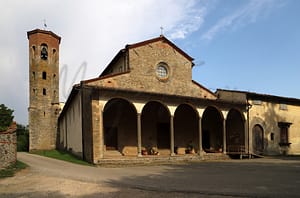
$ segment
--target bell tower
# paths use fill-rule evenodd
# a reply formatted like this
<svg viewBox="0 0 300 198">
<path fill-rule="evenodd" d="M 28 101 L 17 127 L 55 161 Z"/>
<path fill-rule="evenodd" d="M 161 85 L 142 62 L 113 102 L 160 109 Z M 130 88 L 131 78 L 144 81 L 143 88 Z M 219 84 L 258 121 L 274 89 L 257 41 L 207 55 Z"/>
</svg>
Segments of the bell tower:
<svg viewBox="0 0 300 198">
<path fill-rule="evenodd" d="M 59 108 L 59 46 L 61 39 L 59 36 L 50 31 L 36 29 L 26 33 L 29 41 L 29 109 L 28 107 L 29 115 L 29 151 L 36 150 L 47 150 L 54 149 L 56 144 L 57 124 L 60 109 Z"/>
</svg>

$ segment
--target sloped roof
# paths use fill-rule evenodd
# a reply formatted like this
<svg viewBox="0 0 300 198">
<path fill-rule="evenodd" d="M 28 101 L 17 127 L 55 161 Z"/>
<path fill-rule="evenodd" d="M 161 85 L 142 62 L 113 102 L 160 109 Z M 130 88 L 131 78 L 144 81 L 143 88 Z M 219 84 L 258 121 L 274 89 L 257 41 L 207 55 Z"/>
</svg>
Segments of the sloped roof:
<svg viewBox="0 0 300 198">
<path fill-rule="evenodd" d="M 300 105 L 300 99 L 296 98 L 287 97 L 271 95 L 269 94 L 264 94 L 253 92 L 237 90 L 231 90 L 221 89 L 217 89 L 217 91 L 215 92 L 221 91 L 228 92 L 232 92 L 237 93 L 246 94 L 247 98 L 249 99 L 253 99 L 266 101 L 270 101 L 280 103 L 295 104 Z"/>
</svg>

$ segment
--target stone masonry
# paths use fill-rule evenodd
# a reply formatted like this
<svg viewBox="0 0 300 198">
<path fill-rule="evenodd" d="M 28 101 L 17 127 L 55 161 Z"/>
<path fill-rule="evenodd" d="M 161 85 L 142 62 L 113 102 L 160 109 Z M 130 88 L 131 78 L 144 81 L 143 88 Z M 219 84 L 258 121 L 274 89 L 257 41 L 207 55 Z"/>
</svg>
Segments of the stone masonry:
<svg viewBox="0 0 300 198">
<path fill-rule="evenodd" d="M 4 131 L 0 131 L 0 170 L 9 166 L 15 163 L 16 161 L 17 156 L 16 155 L 17 148 L 16 141 L 16 123 L 14 122 L 8 130 Z"/>
<path fill-rule="evenodd" d="M 29 111 L 29 150 L 45 150 L 54 149 L 56 144 L 57 122 L 60 108 L 59 105 L 59 51 L 60 37 L 50 31 L 36 29 L 27 33 L 29 41 L 29 76 L 30 104 L 28 109 Z"/>
<path fill-rule="evenodd" d="M 126 89 L 134 89 L 135 90 L 174 95 L 190 96 L 199 98 L 216 99 L 215 95 L 208 90 L 192 80 L 192 69 L 193 65 L 192 61 L 193 59 L 177 48 L 174 48 L 173 44 L 163 36 L 161 37 L 143 42 L 138 44 L 128 45 L 124 50 L 125 55 L 116 61 L 112 61 L 113 65 L 110 65 L 113 71 L 125 71 L 120 75 L 114 75 L 100 76 L 100 80 L 92 81 L 88 84 L 93 85 Z M 163 62 L 167 64 L 169 78 L 163 79 L 158 79 L 155 73 L 158 65 Z M 118 67 L 121 65 L 125 65 L 130 64 L 124 69 Z M 121 60 L 127 60 L 122 62 Z"/>
</svg>

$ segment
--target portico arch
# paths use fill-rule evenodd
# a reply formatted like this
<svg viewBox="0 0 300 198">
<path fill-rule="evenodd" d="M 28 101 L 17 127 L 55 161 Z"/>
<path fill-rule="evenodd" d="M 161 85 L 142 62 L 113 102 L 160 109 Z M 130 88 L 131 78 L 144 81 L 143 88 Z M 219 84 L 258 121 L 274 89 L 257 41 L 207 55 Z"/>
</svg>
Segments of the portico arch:
<svg viewBox="0 0 300 198">
<path fill-rule="evenodd" d="M 231 109 L 228 114 L 227 116 L 226 123 L 226 146 L 228 154 L 233 153 L 239 153 L 245 150 L 245 119 L 241 113 L 241 112 L 235 109 Z"/>
<path fill-rule="evenodd" d="M 177 107 L 177 108 L 175 112 L 174 119 L 174 135 L 175 149 L 175 153 L 180 154 L 185 154 L 197 152 L 199 147 L 199 117 L 197 111 L 191 106 L 187 104 L 182 104 Z"/>
<path fill-rule="evenodd" d="M 223 119 L 222 115 L 219 110 L 216 107 L 210 106 L 205 109 L 205 110 L 203 114 L 202 121 L 202 145 L 205 152 L 222 152 L 223 146 Z"/>
<path fill-rule="evenodd" d="M 149 101 L 143 108 L 141 117 L 142 135 L 142 145 L 143 149 L 147 150 L 148 154 L 155 154 L 151 151 L 157 151 L 161 154 L 170 154 L 170 138 L 171 140 L 170 131 L 170 113 L 168 109 L 165 105 L 160 102 L 156 101 Z"/>
<path fill-rule="evenodd" d="M 134 105 L 125 99 L 119 98 L 113 98 L 106 103 L 103 112 L 103 118 L 104 140 L 104 150 L 107 151 L 112 150 L 119 151 L 123 155 L 137 155 L 137 126 L 136 115 L 137 113 Z"/>
</svg>

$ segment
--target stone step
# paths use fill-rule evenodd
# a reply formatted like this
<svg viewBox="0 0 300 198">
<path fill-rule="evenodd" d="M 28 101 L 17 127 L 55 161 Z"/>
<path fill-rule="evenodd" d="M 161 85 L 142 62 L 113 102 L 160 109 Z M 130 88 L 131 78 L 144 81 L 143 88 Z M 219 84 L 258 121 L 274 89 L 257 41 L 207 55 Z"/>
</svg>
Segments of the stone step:
<svg viewBox="0 0 300 198">
<path fill-rule="evenodd" d="M 206 153 L 201 156 L 195 154 L 179 155 L 175 156 L 163 155 L 150 155 L 139 157 L 117 155 L 117 153 L 115 152 L 110 152 L 116 154 L 115 156 L 110 155 L 106 155 L 103 159 L 99 160 L 98 164 L 96 165 L 103 166 L 108 166 L 129 165 L 137 165 L 154 164 L 152 165 L 159 164 L 174 164 L 178 163 L 195 162 L 207 161 L 220 160 L 228 160 L 231 158 L 230 157 L 222 153 Z"/>
</svg>

